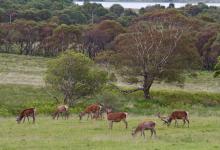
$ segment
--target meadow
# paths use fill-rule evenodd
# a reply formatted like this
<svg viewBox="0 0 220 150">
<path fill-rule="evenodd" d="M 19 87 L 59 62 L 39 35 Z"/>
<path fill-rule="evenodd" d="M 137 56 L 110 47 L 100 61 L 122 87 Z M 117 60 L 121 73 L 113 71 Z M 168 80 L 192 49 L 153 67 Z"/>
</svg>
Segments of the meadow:
<svg viewBox="0 0 220 150">
<path fill-rule="evenodd" d="M 143 100 L 143 92 L 137 92 L 127 95 L 121 93 L 115 89 L 107 86 L 102 93 L 98 93 L 93 97 L 81 98 L 70 110 L 71 115 L 69 120 L 52 120 L 51 114 L 57 105 L 56 100 L 50 96 L 48 92 L 60 99 L 60 103 L 62 103 L 62 94 L 47 88 L 43 80 L 45 74 L 47 61 L 53 58 L 48 58 L 8 54 L 0 54 L 0 145 L 0 149 L 4 150 L 23 149 L 75 149 L 79 150 L 83 149 L 96 150 L 125 150 L 129 149 L 168 150 L 186 149 L 199 150 L 216 150 L 220 148 L 219 144 L 220 140 L 220 88 L 220 79 L 212 77 L 212 72 L 197 72 L 196 78 L 186 74 L 186 81 L 185 86 L 180 88 L 177 84 L 155 83 L 151 92 L 153 99 L 150 101 Z M 119 111 L 125 111 L 129 113 L 128 120 L 128 129 L 126 130 L 123 123 L 117 123 L 113 125 L 113 130 L 108 130 L 108 122 L 105 120 L 87 120 L 84 118 L 81 122 L 76 115 L 88 105 L 97 101 L 109 103 Z M 190 115 L 190 128 L 182 127 L 182 121 L 179 122 L 180 126 L 176 129 L 173 124 L 169 127 L 165 126 L 155 115 L 158 111 L 167 116 L 172 111 L 178 109 L 183 109 L 189 111 Z M 157 138 L 149 138 L 150 132 L 145 130 L 146 138 L 140 137 L 140 133 L 133 139 L 131 133 L 132 128 L 137 126 L 138 123 L 145 120 L 151 120 L 156 121 Z M 16 124 L 15 117 L 20 110 L 29 107 L 37 107 L 37 119 L 35 124 L 27 123 Z M 125 88 L 130 88 L 130 85 L 120 82 L 117 83 Z"/>
<path fill-rule="evenodd" d="M 106 120 L 86 120 L 85 118 L 81 121 L 78 120 L 77 116 L 73 116 L 68 120 L 54 120 L 50 117 L 38 116 L 35 124 L 29 123 L 25 123 L 17 124 L 14 117 L 6 118 L 0 118 L 1 125 L 0 132 L 0 146 L 2 150 L 27 149 L 46 149 L 44 150 L 50 149 L 57 150 L 61 149 L 94 150 L 125 150 L 130 149 L 147 150 L 175 150 L 179 149 L 181 150 L 185 149 L 198 150 L 217 150 L 220 148 L 219 144 L 220 140 L 220 118 L 215 116 L 211 117 L 204 117 L 190 116 L 190 128 L 182 127 L 182 121 L 179 121 L 179 127 L 174 127 L 174 123 L 169 127 L 162 125 L 162 122 L 154 116 L 140 116 L 128 115 L 128 129 L 125 129 L 123 122 L 113 124 L 113 130 L 108 129 L 108 125 Z M 135 138 L 132 138 L 131 133 L 132 128 L 136 126 L 138 122 L 144 121 L 142 120 L 152 120 L 156 121 L 157 137 L 150 139 L 150 131 L 145 131 L 146 139 L 140 136 L 140 132 Z"/>
<path fill-rule="evenodd" d="M 78 113 L 84 109 L 87 105 L 98 101 L 103 102 L 111 103 L 117 110 L 130 112 L 134 114 L 147 115 L 151 115 L 157 113 L 157 112 L 168 113 L 175 109 L 185 109 L 198 116 L 211 115 L 220 116 L 219 106 L 220 104 L 220 78 L 212 78 L 212 72 L 198 72 L 195 78 L 186 74 L 186 81 L 185 86 L 181 88 L 174 84 L 160 83 L 155 83 L 151 92 L 154 100 L 149 101 L 144 101 L 142 92 L 136 92 L 132 94 L 125 95 L 114 89 L 107 87 L 102 93 L 98 93 L 93 97 L 84 98 L 79 100 L 75 106 L 71 108 L 71 113 Z M 15 116 L 22 108 L 31 107 L 35 107 L 38 109 L 38 113 L 46 115 L 50 115 L 54 110 L 57 104 L 55 100 L 51 95 L 58 97 L 62 104 L 62 94 L 55 91 L 52 91 L 45 86 L 44 79 L 47 63 L 51 58 L 28 56 L 0 53 L 0 116 Z M 130 85 L 123 83 L 123 87 L 129 87 Z M 121 82 L 117 83 L 121 85 Z"/>
</svg>

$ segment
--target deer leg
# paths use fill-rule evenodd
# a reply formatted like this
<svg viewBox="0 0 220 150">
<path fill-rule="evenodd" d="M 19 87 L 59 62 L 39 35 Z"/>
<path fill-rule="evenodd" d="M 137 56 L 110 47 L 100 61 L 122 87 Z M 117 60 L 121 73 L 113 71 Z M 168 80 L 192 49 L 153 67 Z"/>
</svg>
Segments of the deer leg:
<svg viewBox="0 0 220 150">
<path fill-rule="evenodd" d="M 35 123 L 35 114 L 33 114 L 32 118 L 33 116 L 33 123 Z"/>
<path fill-rule="evenodd" d="M 178 126 L 177 121 L 177 119 L 175 119 L 175 127 Z"/>
<path fill-rule="evenodd" d="M 93 113 L 90 113 L 90 117 L 92 121 L 93 118 Z"/>
<path fill-rule="evenodd" d="M 63 120 L 63 112 L 61 112 L 61 116 Z"/>
<path fill-rule="evenodd" d="M 156 131 L 153 127 L 153 131 L 155 138 L 156 136 Z"/>
<path fill-rule="evenodd" d="M 143 135 L 145 140 L 145 133 L 143 129 L 142 132 Z"/>
<path fill-rule="evenodd" d="M 57 121 L 59 117 L 59 113 L 57 113 Z"/>
<path fill-rule="evenodd" d="M 113 127 L 113 120 L 111 123 L 111 130 Z"/>
<path fill-rule="evenodd" d="M 154 133 L 152 128 L 151 130 L 150 128 L 151 134 L 151 139 L 153 134 Z"/>
<path fill-rule="evenodd" d="M 89 112 L 87 115 L 87 121 L 89 117 Z"/>
<path fill-rule="evenodd" d="M 185 126 L 186 120 L 184 117 L 183 122 L 183 126 Z"/>
<path fill-rule="evenodd" d="M 113 121 L 109 121 L 109 128 L 112 129 L 113 125 Z"/>
<path fill-rule="evenodd" d="M 189 127 L 189 121 L 187 117 L 186 120 L 188 124 L 188 129 Z"/>
<path fill-rule="evenodd" d="M 23 124 L 25 121 L 26 115 L 25 117 L 24 115 L 23 120 Z"/>
<path fill-rule="evenodd" d="M 124 124 L 125 122 L 126 130 L 128 126 L 128 125 L 127 121 L 125 120 L 127 119 L 123 119 Z"/>
<path fill-rule="evenodd" d="M 27 116 L 28 122 L 29 124 L 29 116 Z"/>
</svg>

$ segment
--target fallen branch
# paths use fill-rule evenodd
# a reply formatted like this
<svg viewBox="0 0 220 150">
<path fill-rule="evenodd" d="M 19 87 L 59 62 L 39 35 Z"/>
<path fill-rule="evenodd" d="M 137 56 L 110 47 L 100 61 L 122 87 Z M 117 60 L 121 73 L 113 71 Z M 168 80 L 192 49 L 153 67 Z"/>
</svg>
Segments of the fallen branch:
<svg viewBox="0 0 220 150">
<path fill-rule="evenodd" d="M 111 85 L 116 89 L 120 91 L 121 93 L 128 94 L 138 91 L 143 91 L 143 88 L 137 88 L 129 90 L 123 90 L 121 89 L 117 86 L 111 83 L 109 84 Z"/>
</svg>

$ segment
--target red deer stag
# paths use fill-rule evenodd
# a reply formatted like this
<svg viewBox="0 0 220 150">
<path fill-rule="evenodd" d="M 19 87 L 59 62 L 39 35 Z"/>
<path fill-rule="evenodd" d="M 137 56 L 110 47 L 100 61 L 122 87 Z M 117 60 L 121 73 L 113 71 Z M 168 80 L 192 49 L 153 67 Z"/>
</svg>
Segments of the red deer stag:
<svg viewBox="0 0 220 150">
<path fill-rule="evenodd" d="M 113 122 L 118 122 L 123 121 L 125 124 L 127 130 L 128 124 L 126 120 L 127 116 L 127 113 L 125 112 L 112 112 L 112 109 L 108 109 L 106 110 L 107 114 L 107 119 L 109 122 L 109 127 L 111 130 L 113 126 Z"/>
<path fill-rule="evenodd" d="M 88 106 L 87 106 L 85 110 L 79 114 L 79 119 L 81 120 L 83 116 L 87 114 L 87 121 L 90 116 L 92 120 L 93 117 L 97 119 L 99 115 L 102 108 L 103 107 L 99 104 L 92 104 Z"/>
<path fill-rule="evenodd" d="M 61 105 L 57 107 L 57 108 L 53 114 L 53 118 L 54 120 L 57 116 L 57 120 L 58 120 L 60 113 L 63 119 L 63 114 L 66 120 L 67 119 L 68 119 L 69 114 L 68 111 L 69 107 L 66 105 Z"/>
<path fill-rule="evenodd" d="M 161 121 L 165 122 L 162 124 L 168 124 L 168 118 L 170 117 L 166 116 L 161 116 L 160 113 L 157 113 L 157 116 L 160 120 L 161 118 Z"/>
<path fill-rule="evenodd" d="M 154 136 L 156 136 L 156 130 L 155 129 L 156 123 L 152 121 L 146 121 L 141 123 L 136 127 L 137 128 L 132 131 L 132 135 L 133 137 L 139 132 L 141 132 L 141 137 L 143 135 L 145 139 L 145 135 L 144 131 L 146 130 L 150 130 L 151 132 L 151 138 L 154 133 Z"/>
<path fill-rule="evenodd" d="M 183 126 L 184 126 L 187 120 L 188 126 L 189 128 L 189 115 L 187 111 L 175 111 L 173 112 L 172 112 L 170 116 L 169 116 L 167 120 L 168 124 L 167 125 L 169 126 L 171 124 L 172 120 L 175 120 L 175 126 L 177 126 L 177 119 L 182 119 L 184 123 Z"/>
<path fill-rule="evenodd" d="M 28 123 L 29 121 L 29 117 L 30 115 L 33 119 L 33 123 L 35 123 L 35 119 L 36 109 L 34 108 L 30 108 L 23 110 L 16 119 L 17 123 L 20 123 L 22 120 L 23 118 L 23 124 L 25 121 L 26 116 L 28 119 Z"/>
</svg>

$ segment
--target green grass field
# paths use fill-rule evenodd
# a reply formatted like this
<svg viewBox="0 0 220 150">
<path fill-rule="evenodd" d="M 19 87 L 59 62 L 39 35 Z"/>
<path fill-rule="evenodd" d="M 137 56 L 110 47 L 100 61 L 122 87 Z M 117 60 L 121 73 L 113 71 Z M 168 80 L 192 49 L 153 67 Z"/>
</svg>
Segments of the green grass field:
<svg viewBox="0 0 220 150">
<path fill-rule="evenodd" d="M 58 150 L 62 149 L 69 150 L 126 150 L 130 149 L 135 150 L 135 149 L 142 150 L 220 150 L 220 117 L 202 117 L 190 116 L 191 123 L 190 124 L 190 128 L 182 127 L 182 122 L 179 120 L 179 127 L 175 128 L 173 123 L 169 128 L 162 124 L 162 122 L 153 116 L 138 116 L 138 117 L 128 115 L 128 124 L 129 126 L 127 130 L 124 128 L 124 124 L 122 122 L 113 124 L 113 130 L 107 129 L 108 125 L 106 120 L 87 120 L 85 118 L 80 122 L 76 116 L 71 116 L 70 120 L 53 120 L 49 117 L 42 116 L 38 116 L 35 124 L 30 123 L 16 124 L 15 118 L 0 118 L 1 125 L 0 132 L 0 150 L 7 150 L 30 149 L 37 150 L 41 149 L 50 150 Z M 156 121 L 157 138 L 150 139 L 150 131 L 145 131 L 146 137 L 145 141 L 140 135 L 140 133 L 134 138 L 132 138 L 131 133 L 132 128 L 134 127 L 143 120 L 152 120 Z"/>
<path fill-rule="evenodd" d="M 196 79 L 186 75 L 186 82 L 183 89 L 174 84 L 160 83 L 155 83 L 152 88 L 151 92 L 153 99 L 149 101 L 144 101 L 142 92 L 137 92 L 127 95 L 123 95 L 118 91 L 110 88 L 99 93 L 92 97 L 81 99 L 77 104 L 70 108 L 71 116 L 69 120 L 53 120 L 49 115 L 53 112 L 57 105 L 56 101 L 46 92 L 49 92 L 61 99 L 60 103 L 62 103 L 62 94 L 54 91 L 51 91 L 46 87 L 43 79 L 45 74 L 47 61 L 52 58 L 34 57 L 9 54 L 0 54 L 0 150 L 41 149 L 49 149 L 58 150 L 62 149 L 91 150 L 147 150 L 219 150 L 220 136 L 220 78 L 212 78 L 213 72 L 198 72 Z M 108 130 L 108 124 L 106 120 L 88 120 L 79 121 L 76 114 L 90 104 L 98 101 L 102 102 L 105 100 L 113 104 L 118 110 L 130 113 L 128 118 L 129 128 L 126 130 L 123 123 L 114 124 L 113 130 Z M 190 112 L 190 128 L 181 127 L 175 128 L 173 124 L 170 128 L 163 126 L 161 121 L 154 116 L 158 111 L 167 115 L 172 111 L 177 109 L 183 109 Z M 150 132 L 146 130 L 147 140 L 139 135 L 135 138 L 131 138 L 131 129 L 144 120 L 153 120 L 157 122 L 157 138 L 149 139 Z M 36 107 L 38 114 L 36 124 L 29 123 L 17 124 L 14 117 L 23 109 L 28 107 Z M 130 86 L 124 83 L 118 83 L 125 88 Z"/>
</svg>

